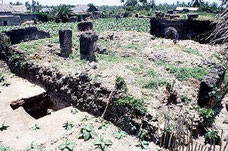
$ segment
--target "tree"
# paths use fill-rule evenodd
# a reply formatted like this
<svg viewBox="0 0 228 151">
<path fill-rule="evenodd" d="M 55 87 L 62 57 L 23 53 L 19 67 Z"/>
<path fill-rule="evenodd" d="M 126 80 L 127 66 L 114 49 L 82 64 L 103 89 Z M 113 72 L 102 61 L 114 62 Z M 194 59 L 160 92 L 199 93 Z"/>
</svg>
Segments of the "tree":
<svg viewBox="0 0 228 151">
<path fill-rule="evenodd" d="M 58 6 L 53 8 L 53 9 L 50 14 L 51 14 L 51 15 L 55 22 L 67 22 L 72 15 L 72 11 L 71 6 L 65 5 L 60 5 Z"/>
<path fill-rule="evenodd" d="M 192 6 L 197 7 L 199 7 L 203 2 L 203 0 L 192 0 Z"/>
</svg>

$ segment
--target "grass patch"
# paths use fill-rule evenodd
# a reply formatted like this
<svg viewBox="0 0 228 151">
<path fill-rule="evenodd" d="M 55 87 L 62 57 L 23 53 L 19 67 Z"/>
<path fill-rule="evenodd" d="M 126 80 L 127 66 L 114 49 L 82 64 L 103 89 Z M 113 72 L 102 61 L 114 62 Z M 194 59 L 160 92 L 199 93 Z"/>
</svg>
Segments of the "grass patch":
<svg viewBox="0 0 228 151">
<path fill-rule="evenodd" d="M 190 78 L 194 78 L 198 80 L 200 80 L 208 73 L 208 69 L 200 68 L 180 68 L 172 66 L 167 66 L 166 68 L 166 72 L 167 70 L 170 74 L 174 74 L 176 78 L 180 81 L 188 80 Z"/>
<path fill-rule="evenodd" d="M 165 85 L 167 84 L 167 81 L 163 79 L 152 79 L 148 80 L 145 80 L 147 81 L 143 80 L 139 81 L 139 82 L 142 86 L 142 88 L 150 89 L 154 89 Z"/>
<path fill-rule="evenodd" d="M 143 67 L 144 69 L 143 65 L 141 65 L 138 67 L 126 65 L 126 68 L 132 71 L 133 73 L 138 74 L 143 72 Z"/>
<path fill-rule="evenodd" d="M 154 69 L 148 69 L 148 71 L 147 69 L 145 73 L 146 75 L 146 76 L 150 77 L 154 77 L 158 76 L 158 73 L 155 72 Z"/>
<path fill-rule="evenodd" d="M 192 54 L 199 56 L 201 56 L 201 55 L 198 50 L 197 50 L 190 48 L 185 48 L 187 49 L 182 50 L 187 53 Z"/>
</svg>

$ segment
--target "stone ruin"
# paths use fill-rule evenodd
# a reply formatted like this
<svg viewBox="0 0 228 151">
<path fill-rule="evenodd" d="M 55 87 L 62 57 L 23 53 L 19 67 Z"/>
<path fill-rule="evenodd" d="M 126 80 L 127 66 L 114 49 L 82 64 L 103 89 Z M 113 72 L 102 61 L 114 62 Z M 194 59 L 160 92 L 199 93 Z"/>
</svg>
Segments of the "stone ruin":
<svg viewBox="0 0 228 151">
<path fill-rule="evenodd" d="M 72 52 L 72 30 L 59 30 L 59 37 L 61 52 L 60 51 L 60 56 L 65 57 L 69 57 L 69 56 Z"/>
<path fill-rule="evenodd" d="M 199 94 L 198 99 L 198 105 L 201 107 L 206 107 L 213 108 L 220 102 L 222 98 L 225 93 L 225 89 L 224 78 L 226 70 L 223 66 L 219 65 L 215 65 L 210 71 L 203 79 L 200 84 Z"/>
<path fill-rule="evenodd" d="M 78 30 L 80 31 L 84 31 L 93 30 L 93 23 L 89 21 L 85 21 L 78 23 Z"/>
<path fill-rule="evenodd" d="M 98 36 L 95 32 L 91 31 L 85 31 L 87 32 L 83 32 L 80 36 L 80 59 L 85 59 L 91 61 L 91 62 L 96 60 L 95 54 L 94 53 L 97 48 L 96 43 L 97 39 L 98 41 Z"/>
<path fill-rule="evenodd" d="M 198 41 L 202 43 L 206 43 L 209 41 L 207 40 L 206 39 L 206 34 L 207 32 L 212 30 L 215 26 L 211 21 L 191 20 L 180 19 L 178 20 L 170 20 L 162 18 L 160 18 L 152 17 L 150 21 L 151 26 L 150 31 L 151 34 L 157 36 L 155 37 L 160 37 L 165 38 L 165 30 L 169 27 L 175 28 L 178 33 L 179 37 L 179 39 L 183 40 L 190 39 Z"/>
<path fill-rule="evenodd" d="M 13 44 L 17 44 L 24 41 L 36 40 L 46 38 L 50 38 L 50 34 L 47 32 L 41 31 L 39 30 L 35 27 L 27 27 L 29 28 L 18 29 L 12 30 L 4 33 L 10 38 L 11 43 Z"/>
</svg>

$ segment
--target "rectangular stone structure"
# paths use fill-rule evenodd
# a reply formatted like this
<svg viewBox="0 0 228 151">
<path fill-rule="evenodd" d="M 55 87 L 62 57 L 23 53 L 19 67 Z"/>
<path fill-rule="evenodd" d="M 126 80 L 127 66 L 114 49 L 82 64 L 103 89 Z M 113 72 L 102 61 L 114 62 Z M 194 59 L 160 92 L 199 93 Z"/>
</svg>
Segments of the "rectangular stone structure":
<svg viewBox="0 0 228 151">
<path fill-rule="evenodd" d="M 98 36 L 95 32 L 91 31 L 86 31 L 88 32 L 83 32 L 80 37 L 80 57 L 81 61 L 83 59 L 91 61 L 95 61 L 96 60 L 94 52 L 95 52 L 97 48 L 96 43 L 97 39 L 98 41 Z"/>
<path fill-rule="evenodd" d="M 89 21 L 85 21 L 78 23 L 78 30 L 80 31 L 84 31 L 93 30 L 93 23 Z"/>
<path fill-rule="evenodd" d="M 65 57 L 69 57 L 70 54 L 72 54 L 72 30 L 59 30 L 59 37 L 61 52 L 60 51 L 60 56 Z"/>
</svg>

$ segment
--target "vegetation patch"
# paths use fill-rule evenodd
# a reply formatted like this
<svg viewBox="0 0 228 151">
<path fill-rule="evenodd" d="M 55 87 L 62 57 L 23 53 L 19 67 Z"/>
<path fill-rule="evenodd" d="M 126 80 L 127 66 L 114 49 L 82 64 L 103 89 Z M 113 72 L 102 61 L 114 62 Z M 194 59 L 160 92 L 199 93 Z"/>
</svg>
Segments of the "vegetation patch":
<svg viewBox="0 0 228 151">
<path fill-rule="evenodd" d="M 173 66 L 167 66 L 166 68 L 166 72 L 167 70 L 170 74 L 174 74 L 176 78 L 180 81 L 188 80 L 190 78 L 194 78 L 198 80 L 202 80 L 203 77 L 206 76 L 207 72 L 208 74 L 208 69 L 200 68 L 186 68 L 180 67 L 180 68 Z"/>
<path fill-rule="evenodd" d="M 159 87 L 164 86 L 167 84 L 167 81 L 163 79 L 152 79 L 148 80 L 140 80 L 139 82 L 142 86 L 142 88 L 150 89 L 154 89 Z"/>
<path fill-rule="evenodd" d="M 182 50 L 187 53 L 192 54 L 199 56 L 201 56 L 201 55 L 198 50 L 197 50 L 190 48 L 185 48 L 187 49 Z"/>
<path fill-rule="evenodd" d="M 215 142 L 216 145 L 220 145 L 221 143 L 221 139 L 219 135 L 219 132 L 216 130 L 206 129 L 207 132 L 206 133 L 204 136 L 205 140 L 205 143 L 214 144 Z"/>
<path fill-rule="evenodd" d="M 115 83 L 115 89 L 121 91 L 125 92 L 126 93 L 128 91 L 127 84 L 124 79 L 124 78 L 120 76 L 116 76 Z"/>
<path fill-rule="evenodd" d="M 144 106 L 143 107 L 144 101 L 143 99 L 138 99 L 132 96 L 127 95 L 127 96 L 121 98 L 117 100 L 117 103 L 120 105 L 125 106 L 129 106 L 133 109 L 135 113 L 139 114 L 143 114 L 147 111 L 146 110 Z"/>
<path fill-rule="evenodd" d="M 206 126 L 210 126 L 213 122 L 214 124 L 216 112 L 212 109 L 204 108 L 196 107 L 198 108 L 196 108 L 200 116 L 201 117 L 202 117 Z"/>
</svg>

